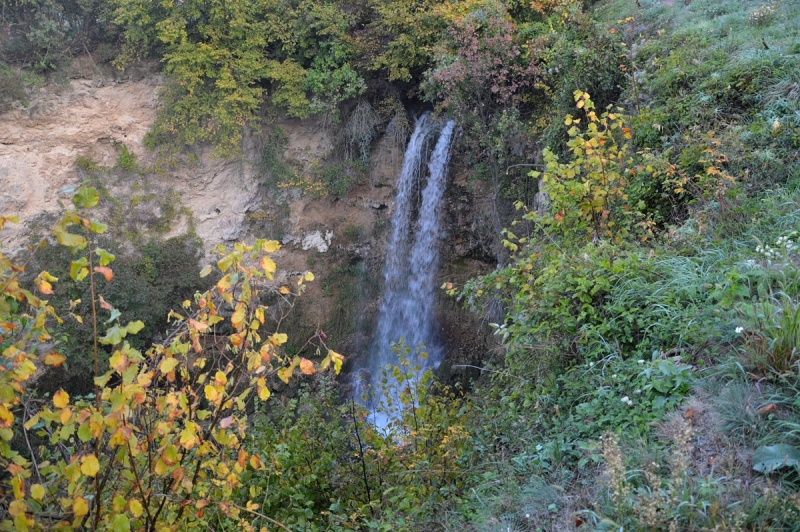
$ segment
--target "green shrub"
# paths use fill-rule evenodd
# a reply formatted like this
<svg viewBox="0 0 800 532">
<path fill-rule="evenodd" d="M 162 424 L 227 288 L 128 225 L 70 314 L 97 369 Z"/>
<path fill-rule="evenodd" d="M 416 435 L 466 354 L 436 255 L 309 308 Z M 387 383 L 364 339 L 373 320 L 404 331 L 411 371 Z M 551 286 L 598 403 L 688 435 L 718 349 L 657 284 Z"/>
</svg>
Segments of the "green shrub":
<svg viewBox="0 0 800 532">
<path fill-rule="evenodd" d="M 138 167 L 135 154 L 129 150 L 127 146 L 123 144 L 117 144 L 116 146 L 119 150 L 119 154 L 117 162 L 117 167 L 125 171 L 135 171 Z"/>
<path fill-rule="evenodd" d="M 456 506 L 466 490 L 469 479 L 463 474 L 469 465 L 470 439 L 464 428 L 470 408 L 459 392 L 435 383 L 430 372 L 423 373 L 408 361 L 409 349 L 398 345 L 399 365 L 387 370 L 386 385 L 398 378 L 404 383 L 396 402 L 382 412 L 390 421 L 389 430 L 380 430 L 370 423 L 375 413 L 340 395 L 341 391 L 328 378 L 307 382 L 296 398 L 273 405 L 269 412 L 258 412 L 248 440 L 249 450 L 271 458 L 266 471 L 253 472 L 245 479 L 242 497 L 256 497 L 263 502 L 265 512 L 293 530 L 341 530 L 364 529 L 391 530 L 429 530 L 441 525 L 442 511 Z"/>
<path fill-rule="evenodd" d="M 4 63 L 0 62 L 0 113 L 7 111 L 14 102 L 19 101 L 26 105 L 27 103 L 27 95 L 24 84 L 20 75 L 16 74 Z"/>
<path fill-rule="evenodd" d="M 195 272 L 201 255 L 200 246 L 190 237 L 184 236 L 161 241 L 151 240 L 132 253 L 121 250 L 112 242 L 101 241 L 101 245 L 116 255 L 113 282 L 108 283 L 100 277 L 96 280 L 106 300 L 120 312 L 122 321 L 141 320 L 145 325 L 140 334 L 128 340 L 134 348 L 141 349 L 148 347 L 156 336 L 168 329 L 167 314 L 207 284 Z M 93 385 L 84 377 L 91 361 L 85 355 L 91 351 L 92 333 L 91 323 L 78 321 L 74 316 L 85 316 L 89 310 L 89 287 L 68 279 L 69 252 L 58 246 L 36 256 L 35 268 L 48 271 L 63 281 L 55 285 L 51 303 L 59 311 L 67 316 L 63 324 L 53 326 L 53 333 L 63 354 L 67 356 L 68 366 L 65 372 L 54 370 L 40 381 L 40 390 L 52 392 L 63 386 L 70 393 L 90 393 Z"/>
</svg>

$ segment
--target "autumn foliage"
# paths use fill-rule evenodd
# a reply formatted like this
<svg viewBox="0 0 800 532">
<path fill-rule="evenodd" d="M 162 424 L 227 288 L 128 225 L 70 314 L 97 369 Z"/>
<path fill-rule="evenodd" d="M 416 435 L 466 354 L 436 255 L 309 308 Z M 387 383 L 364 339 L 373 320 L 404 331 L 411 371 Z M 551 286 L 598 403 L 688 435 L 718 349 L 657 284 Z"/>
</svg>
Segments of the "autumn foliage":
<svg viewBox="0 0 800 532">
<path fill-rule="evenodd" d="M 339 373 L 344 358 L 316 339 L 328 354 L 318 365 L 305 358 L 284 356 L 281 346 L 288 340 L 278 329 L 293 301 L 314 277 L 307 271 L 291 288 L 273 282 L 276 265 L 270 257 L 281 245 L 268 239 L 216 250 L 221 277 L 214 287 L 170 314 L 173 327 L 166 340 L 143 353 L 131 347 L 126 339 L 143 328 L 142 322 L 119 323 L 119 313 L 94 290 L 96 274 L 111 282 L 113 255 L 93 246 L 93 237 L 107 230 L 105 225 L 91 218 L 88 211 L 100 201 L 96 190 L 84 187 L 73 199 L 74 205 L 51 231 L 56 242 L 82 255 L 71 263 L 71 279 L 90 283 L 93 315 L 68 319 L 90 319 L 94 325 L 95 394 L 74 398 L 61 389 L 51 397 L 37 397 L 29 388 L 41 367 L 62 365 L 66 358 L 53 350 L 47 324 L 62 321 L 47 300 L 57 279 L 45 271 L 35 279 L 39 296 L 23 287 L 17 276 L 25 268 L 0 254 L 0 347 L 3 363 L 0 367 L 0 466 L 6 473 L 0 480 L 2 504 L 0 530 L 140 530 L 153 531 L 207 529 L 212 517 L 223 516 L 241 530 L 252 530 L 251 519 L 255 514 L 268 521 L 255 502 L 237 504 L 232 497 L 244 472 L 264 469 L 265 459 L 244 449 L 248 410 L 255 401 L 267 401 L 274 377 L 287 383 L 296 369 L 306 375 L 332 368 Z M 108 350 L 108 370 L 100 372 L 100 354 Z M 0 228 L 13 219 L 0 218 Z M 208 275 L 213 267 L 207 266 L 200 275 Z"/>
</svg>

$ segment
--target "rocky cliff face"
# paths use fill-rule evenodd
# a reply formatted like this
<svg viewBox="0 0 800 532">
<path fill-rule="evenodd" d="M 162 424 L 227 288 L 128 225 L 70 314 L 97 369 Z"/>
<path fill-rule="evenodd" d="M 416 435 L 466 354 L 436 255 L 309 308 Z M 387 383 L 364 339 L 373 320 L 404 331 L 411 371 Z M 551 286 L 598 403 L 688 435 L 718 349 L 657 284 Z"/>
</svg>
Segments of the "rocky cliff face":
<svg viewBox="0 0 800 532">
<path fill-rule="evenodd" d="M 285 245 L 276 259 L 284 277 L 305 270 L 315 271 L 319 282 L 313 284 L 296 326 L 302 334 L 326 325 L 340 329 L 339 348 L 357 350 L 364 348 L 377 304 L 386 230 L 392 210 L 393 184 L 403 161 L 403 147 L 386 138 L 375 145 L 365 177 L 340 199 L 320 198 L 301 194 L 297 189 L 265 187 L 260 161 L 261 137 L 248 138 L 243 158 L 234 161 L 211 158 L 210 149 L 197 147 L 171 159 L 149 152 L 142 143 L 159 107 L 158 92 L 162 80 L 151 67 L 141 70 L 136 80 L 74 79 L 67 84 L 47 86 L 31 97 L 28 107 L 17 106 L 0 116 L 0 213 L 19 216 L 20 224 L 9 224 L 0 236 L 4 252 L 16 253 L 29 243 L 28 235 L 44 232 L 81 182 L 91 175 L 114 203 L 107 215 L 133 238 L 161 238 L 194 232 L 207 251 L 216 244 L 255 238 L 279 238 Z M 484 222 L 487 198 L 470 191 L 455 171 L 447 194 L 445 219 L 450 228 L 442 247 L 444 263 L 442 279 L 459 281 L 492 267 L 492 238 Z M 285 120 L 265 127 L 279 127 L 285 135 L 284 159 L 302 172 L 322 163 L 337 144 L 336 131 L 313 120 Z M 453 303 L 442 300 L 440 319 L 445 336 L 479 336 L 476 328 Z M 133 167 L 120 159 L 123 148 L 136 159 Z"/>
</svg>

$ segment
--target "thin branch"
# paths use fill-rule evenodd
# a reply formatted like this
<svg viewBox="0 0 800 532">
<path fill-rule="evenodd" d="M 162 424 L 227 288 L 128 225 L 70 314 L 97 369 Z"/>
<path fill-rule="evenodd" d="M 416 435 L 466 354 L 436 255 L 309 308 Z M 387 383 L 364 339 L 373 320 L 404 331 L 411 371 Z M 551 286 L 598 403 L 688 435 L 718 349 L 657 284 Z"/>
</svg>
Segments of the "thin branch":
<svg viewBox="0 0 800 532">
<path fill-rule="evenodd" d="M 514 378 L 527 383 L 527 379 L 506 372 L 494 370 L 488 368 L 480 367 L 472 365 L 464 364 L 459 365 L 454 365 L 450 367 L 455 368 L 471 368 L 492 373 L 498 374 Z"/>
</svg>

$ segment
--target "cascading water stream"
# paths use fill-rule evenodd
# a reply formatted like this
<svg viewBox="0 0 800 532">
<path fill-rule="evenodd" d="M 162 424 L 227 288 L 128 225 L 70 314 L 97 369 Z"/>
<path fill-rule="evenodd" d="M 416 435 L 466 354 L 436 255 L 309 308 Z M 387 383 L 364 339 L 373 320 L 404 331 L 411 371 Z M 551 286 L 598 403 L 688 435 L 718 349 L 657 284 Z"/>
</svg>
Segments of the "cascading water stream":
<svg viewBox="0 0 800 532">
<path fill-rule="evenodd" d="M 384 293 L 378 316 L 378 323 L 370 351 L 368 372 L 357 387 L 358 395 L 365 391 L 373 396 L 366 404 L 375 407 L 386 400 L 384 393 L 397 397 L 390 382 L 388 390 L 381 390 L 379 386 L 382 371 L 385 366 L 397 362 L 390 343 L 404 339 L 406 345 L 413 350 L 420 343 L 425 345 L 428 358 L 423 364 L 437 366 L 443 355 L 434 326 L 435 277 L 438 266 L 438 243 L 440 231 L 440 206 L 445 186 L 450 147 L 455 125 L 453 121 L 449 121 L 440 129 L 438 139 L 430 155 L 426 173 L 422 164 L 429 138 L 436 129 L 436 123 L 426 114 L 418 119 L 405 154 L 402 170 L 397 182 L 397 192 L 392 220 L 392 236 L 387 248 L 384 275 Z M 374 422 L 379 426 L 385 426 L 389 420 L 385 414 L 376 414 Z M 414 201 L 426 175 L 420 201 Z M 415 220 L 412 215 L 416 209 L 418 213 Z"/>
</svg>

